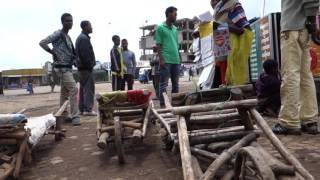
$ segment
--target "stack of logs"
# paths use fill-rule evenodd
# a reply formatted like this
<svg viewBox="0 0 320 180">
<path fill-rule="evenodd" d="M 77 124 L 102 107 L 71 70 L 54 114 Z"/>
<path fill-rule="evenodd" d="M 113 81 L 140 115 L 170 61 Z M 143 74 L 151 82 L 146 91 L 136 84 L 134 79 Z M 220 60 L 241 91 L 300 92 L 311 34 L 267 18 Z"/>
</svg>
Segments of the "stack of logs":
<svg viewBox="0 0 320 180">
<path fill-rule="evenodd" d="M 229 95 L 226 99 L 232 99 L 233 101 L 218 102 L 214 103 L 215 98 L 211 96 L 210 102 L 199 101 L 199 94 L 206 97 L 206 93 L 211 94 L 221 93 L 220 90 L 215 90 L 195 93 L 197 96 L 181 98 L 181 94 L 177 96 L 193 105 L 188 105 L 176 107 L 172 107 L 168 97 L 164 93 L 166 109 L 152 109 L 153 114 L 159 121 L 162 129 L 160 130 L 168 147 L 173 147 L 174 151 L 180 150 L 184 178 L 185 180 L 202 179 L 208 180 L 213 179 L 261 179 L 265 180 L 286 179 L 314 179 L 310 173 L 304 169 L 297 159 L 285 148 L 281 142 L 272 132 L 269 126 L 255 109 L 257 103 L 257 99 L 248 99 L 244 100 L 243 94 L 239 88 L 228 89 Z M 262 135 L 266 136 L 275 148 L 283 157 L 281 161 L 275 158 L 255 141 Z M 197 99 L 193 101 L 188 101 L 188 99 Z"/>
<path fill-rule="evenodd" d="M 19 178 L 19 174 L 21 169 L 22 163 L 26 164 L 30 164 L 32 160 L 31 154 L 31 150 L 28 144 L 28 139 L 30 135 L 30 132 L 24 129 L 25 123 L 26 122 L 22 122 L 18 124 L 6 124 L 0 125 L 0 179 L 6 179 L 7 177 L 12 175 L 15 178 Z"/>
</svg>

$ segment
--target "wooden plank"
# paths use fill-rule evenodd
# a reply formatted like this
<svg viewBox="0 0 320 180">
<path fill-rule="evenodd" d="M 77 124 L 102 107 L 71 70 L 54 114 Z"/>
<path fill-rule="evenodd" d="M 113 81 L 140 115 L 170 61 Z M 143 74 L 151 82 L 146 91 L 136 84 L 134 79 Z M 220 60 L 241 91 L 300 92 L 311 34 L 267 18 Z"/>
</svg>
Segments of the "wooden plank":
<svg viewBox="0 0 320 180">
<path fill-rule="evenodd" d="M 305 179 L 310 180 L 314 180 L 314 178 L 302 165 L 289 151 L 282 143 L 278 138 L 272 131 L 268 124 L 267 124 L 263 118 L 256 109 L 251 109 L 250 111 L 252 116 L 253 116 L 256 121 L 256 122 L 261 129 L 264 133 L 265 135 L 270 141 L 273 145 L 287 162 L 294 166 L 296 169 Z"/>
<path fill-rule="evenodd" d="M 194 172 L 192 166 L 192 161 L 190 147 L 189 140 L 187 132 L 187 127 L 186 122 L 184 117 L 180 116 L 179 120 L 177 123 L 178 130 L 179 144 L 181 158 L 183 171 L 184 179 L 185 180 L 194 180 L 195 178 Z"/>
</svg>

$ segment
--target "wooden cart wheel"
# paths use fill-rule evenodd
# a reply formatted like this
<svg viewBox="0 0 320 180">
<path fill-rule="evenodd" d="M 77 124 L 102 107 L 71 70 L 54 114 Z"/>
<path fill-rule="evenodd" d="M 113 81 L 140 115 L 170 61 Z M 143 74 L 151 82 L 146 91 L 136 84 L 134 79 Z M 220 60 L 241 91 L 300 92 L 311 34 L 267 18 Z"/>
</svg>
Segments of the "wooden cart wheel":
<svg viewBox="0 0 320 180">
<path fill-rule="evenodd" d="M 115 143 L 116 149 L 118 156 L 118 160 L 120 164 L 124 164 L 125 163 L 124 152 L 122 145 L 122 139 L 121 126 L 119 117 L 115 117 L 114 120 L 115 136 Z"/>
<path fill-rule="evenodd" d="M 243 147 L 238 153 L 236 158 L 235 169 L 235 179 L 242 180 L 250 179 L 267 180 L 276 180 L 275 176 L 271 168 L 257 149 L 253 147 Z"/>
</svg>

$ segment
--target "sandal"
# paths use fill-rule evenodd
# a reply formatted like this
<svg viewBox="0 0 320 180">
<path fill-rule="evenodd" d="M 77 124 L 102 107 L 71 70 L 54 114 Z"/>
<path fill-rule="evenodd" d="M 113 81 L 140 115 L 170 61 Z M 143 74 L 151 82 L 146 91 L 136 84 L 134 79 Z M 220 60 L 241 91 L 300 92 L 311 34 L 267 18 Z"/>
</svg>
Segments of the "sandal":
<svg viewBox="0 0 320 180">
<path fill-rule="evenodd" d="M 301 127 L 302 132 L 303 132 L 314 135 L 319 134 L 318 127 L 316 122 L 314 122 L 310 123 L 302 124 Z"/>
</svg>

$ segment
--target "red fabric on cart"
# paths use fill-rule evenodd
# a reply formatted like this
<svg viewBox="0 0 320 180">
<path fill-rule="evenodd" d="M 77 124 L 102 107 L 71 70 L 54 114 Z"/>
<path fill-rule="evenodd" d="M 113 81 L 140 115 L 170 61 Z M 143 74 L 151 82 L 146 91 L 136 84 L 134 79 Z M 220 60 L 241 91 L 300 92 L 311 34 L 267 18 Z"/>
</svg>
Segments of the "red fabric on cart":
<svg viewBox="0 0 320 180">
<path fill-rule="evenodd" d="M 131 102 L 138 104 L 138 105 L 148 103 L 152 94 L 152 92 L 148 90 L 129 90 L 128 92 L 127 90 L 128 101 Z"/>
</svg>

